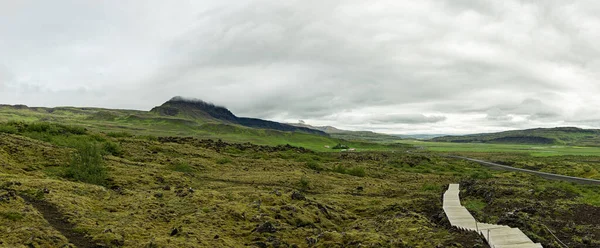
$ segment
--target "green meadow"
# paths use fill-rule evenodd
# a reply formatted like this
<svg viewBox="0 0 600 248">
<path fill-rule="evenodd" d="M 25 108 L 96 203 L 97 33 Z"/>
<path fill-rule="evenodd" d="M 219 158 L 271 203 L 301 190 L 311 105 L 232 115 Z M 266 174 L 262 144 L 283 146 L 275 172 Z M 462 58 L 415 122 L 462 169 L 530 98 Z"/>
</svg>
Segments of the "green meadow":
<svg viewBox="0 0 600 248">
<path fill-rule="evenodd" d="M 501 144 L 479 143 L 462 143 L 440 142 L 435 142 L 412 140 L 403 140 L 397 142 L 400 143 L 414 146 L 418 149 L 425 149 L 430 151 L 445 152 L 478 152 L 487 153 L 491 152 L 496 153 L 522 153 L 540 157 L 551 156 L 577 155 L 580 156 L 596 156 L 600 155 L 600 147 L 565 146 L 561 145 L 536 145 L 514 144 Z"/>
<path fill-rule="evenodd" d="M 17 108 L 10 106 L 0 106 L 0 125 L 5 125 L 9 122 L 17 122 L 34 123 L 38 122 L 59 123 L 66 123 L 79 126 L 102 133 L 125 133 L 131 135 L 146 136 L 188 136 L 203 139 L 219 139 L 229 142 L 242 143 L 249 142 L 255 144 L 276 146 L 288 144 L 308 148 L 315 151 L 333 151 L 326 146 L 332 147 L 341 143 L 352 148 L 362 151 L 389 151 L 405 147 L 401 144 L 386 144 L 361 140 L 350 141 L 332 137 L 316 135 L 298 132 L 288 132 L 266 129 L 256 129 L 233 124 L 223 123 L 210 119 L 184 118 L 161 116 L 151 112 L 132 110 L 118 110 L 95 108 L 80 108 L 70 107 L 48 108 L 31 108 L 27 107 Z"/>
</svg>

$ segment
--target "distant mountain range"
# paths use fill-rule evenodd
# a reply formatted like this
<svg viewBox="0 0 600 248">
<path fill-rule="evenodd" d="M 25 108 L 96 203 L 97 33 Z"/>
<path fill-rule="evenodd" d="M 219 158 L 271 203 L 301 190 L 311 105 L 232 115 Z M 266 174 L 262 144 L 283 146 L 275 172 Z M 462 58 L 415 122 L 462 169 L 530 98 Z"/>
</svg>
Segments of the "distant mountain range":
<svg viewBox="0 0 600 248">
<path fill-rule="evenodd" d="M 347 140 L 363 140 L 375 142 L 391 142 L 396 141 L 402 139 L 396 135 L 383 134 L 370 131 L 352 131 L 339 129 L 331 126 L 314 126 L 301 122 L 299 123 L 287 123 L 288 125 L 292 125 L 298 127 L 307 128 L 324 132 L 328 134 L 332 137 Z"/>
<path fill-rule="evenodd" d="M 414 139 L 425 140 L 434 139 L 432 138 L 447 136 L 447 134 L 405 134 L 407 135 L 401 134 L 394 134 L 394 136 L 397 136 L 404 139 Z"/>
<path fill-rule="evenodd" d="M 300 127 L 276 122 L 254 118 L 238 117 L 228 110 L 227 108 L 219 106 L 196 99 L 187 99 L 179 96 L 171 99 L 160 106 L 153 108 L 150 112 L 165 116 L 180 117 L 190 119 L 208 119 L 231 124 L 237 124 L 248 127 L 255 128 L 272 129 L 282 131 L 294 131 L 327 136 L 328 134 L 322 131 L 304 127 Z"/>
<path fill-rule="evenodd" d="M 312 126 L 305 123 L 282 123 L 254 118 L 238 117 L 226 108 L 195 99 L 188 99 L 181 97 L 175 97 L 149 111 L 94 108 L 62 107 L 49 108 L 41 107 L 30 107 L 23 105 L 0 105 L 0 121 L 10 121 L 19 120 L 79 123 L 111 130 L 139 128 L 141 123 L 148 129 L 148 133 L 170 135 L 184 135 L 189 134 L 188 130 L 199 136 L 208 137 L 222 137 L 226 136 L 231 140 L 261 140 L 265 143 L 275 143 L 274 138 L 266 138 L 273 134 L 279 138 L 278 142 L 285 140 L 296 134 L 282 133 L 276 131 L 293 132 L 299 133 L 294 142 L 302 143 L 302 135 L 311 134 L 316 136 L 309 138 L 315 140 L 328 139 L 323 143 L 334 143 L 333 139 L 341 139 L 349 141 L 366 141 L 394 143 L 400 139 L 427 139 L 434 142 L 478 143 L 542 144 L 555 145 L 594 146 L 600 146 L 600 129 L 584 129 L 573 127 L 541 128 L 456 136 L 447 136 L 432 134 L 401 135 L 395 134 L 384 134 L 368 131 L 349 131 L 330 126 Z"/>
<path fill-rule="evenodd" d="M 543 144 L 566 145 L 591 146 L 600 146 L 600 130 L 596 129 L 584 129 L 573 127 L 558 127 L 556 128 L 539 128 L 523 130 L 505 131 L 506 132 L 490 133 L 476 134 L 460 136 L 448 136 L 433 138 L 432 141 L 441 142 L 476 143 L 500 143 L 523 144 Z"/>
</svg>

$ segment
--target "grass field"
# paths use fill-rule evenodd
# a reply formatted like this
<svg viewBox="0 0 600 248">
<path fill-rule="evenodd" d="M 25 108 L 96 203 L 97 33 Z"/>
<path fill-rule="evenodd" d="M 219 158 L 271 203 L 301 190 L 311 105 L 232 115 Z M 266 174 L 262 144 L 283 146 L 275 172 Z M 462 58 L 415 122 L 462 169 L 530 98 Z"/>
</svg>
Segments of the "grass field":
<svg viewBox="0 0 600 248">
<path fill-rule="evenodd" d="M 245 247 L 275 247 L 279 246 L 320 247 L 483 247 L 482 238 L 450 229 L 442 211 L 440 197 L 448 183 L 462 183 L 465 201 L 481 221 L 505 223 L 521 228 L 536 241 L 549 245 L 556 244 L 551 235 L 543 230 L 542 225 L 550 226 L 563 240 L 574 247 L 585 242 L 597 245 L 600 241 L 589 235 L 600 235 L 600 223 L 595 222 L 600 206 L 600 192 L 594 187 L 551 181 L 525 174 L 489 170 L 473 163 L 439 157 L 434 154 L 414 154 L 403 152 L 318 153 L 295 147 L 274 147 L 213 142 L 181 137 L 159 138 L 102 133 L 69 126 L 40 123 L 21 126 L 13 134 L 0 132 L 0 224 L 10 231 L 0 233 L 0 246 L 16 246 L 23 244 L 35 247 L 61 246 L 70 241 L 55 228 L 65 223 L 48 223 L 38 209 L 49 204 L 57 208 L 52 214 L 73 223 L 66 231 L 107 247 L 205 247 L 210 246 Z M 575 219 L 575 213 L 586 210 L 593 218 Z M 506 208 L 517 214 L 507 216 Z M 574 229 L 559 229 L 568 224 Z"/>
<path fill-rule="evenodd" d="M 540 128 L 508 131 L 493 133 L 487 133 L 456 136 L 446 136 L 433 138 L 432 141 L 441 142 L 467 142 L 506 144 L 540 144 L 555 145 L 578 146 L 600 146 L 600 130 L 596 129 L 584 129 L 573 127 L 557 127 L 553 128 Z"/>
<path fill-rule="evenodd" d="M 361 141 L 348 141 L 337 138 L 297 132 L 287 132 L 265 129 L 257 129 L 231 124 L 222 123 L 207 119 L 185 119 L 161 116 L 151 112 L 132 110 L 117 110 L 93 108 L 76 108 L 72 107 L 48 108 L 17 108 L 10 106 L 0 106 L 0 123 L 13 122 L 22 122 L 31 123 L 35 122 L 66 123 L 83 127 L 94 131 L 106 133 L 118 133 L 123 132 L 139 136 L 189 136 L 204 139 L 219 139 L 230 142 L 242 143 L 247 142 L 263 145 L 283 145 L 287 144 L 305 147 L 317 151 L 332 151 L 325 146 L 332 147 L 340 143 L 362 151 L 388 151 L 404 148 L 398 144 L 389 144 Z"/>
<path fill-rule="evenodd" d="M 482 152 L 487 153 L 491 152 L 496 153 L 523 153 L 538 157 L 553 156 L 575 155 L 582 156 L 600 156 L 600 147 L 586 147 L 568 146 L 546 145 L 533 145 L 511 144 L 500 144 L 478 143 L 461 143 L 439 142 L 432 142 L 412 140 L 403 140 L 398 143 L 412 145 L 418 148 L 423 148 L 431 151 L 448 152 Z"/>
</svg>

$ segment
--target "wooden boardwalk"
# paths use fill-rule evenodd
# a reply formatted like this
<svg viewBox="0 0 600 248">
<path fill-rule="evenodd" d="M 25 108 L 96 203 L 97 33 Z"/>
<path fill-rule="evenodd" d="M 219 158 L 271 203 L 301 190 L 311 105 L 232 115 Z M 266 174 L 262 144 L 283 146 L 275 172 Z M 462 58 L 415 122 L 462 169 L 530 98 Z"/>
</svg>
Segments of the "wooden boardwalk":
<svg viewBox="0 0 600 248">
<path fill-rule="evenodd" d="M 543 246 L 538 243 L 533 243 L 522 231 L 517 228 L 512 228 L 508 226 L 489 224 L 477 222 L 467 209 L 461 205 L 459 195 L 459 184 L 450 184 L 448 189 L 443 196 L 443 208 L 446 215 L 452 226 L 456 227 L 463 230 L 476 232 L 483 236 L 490 247 L 495 248 L 540 248 Z"/>
</svg>

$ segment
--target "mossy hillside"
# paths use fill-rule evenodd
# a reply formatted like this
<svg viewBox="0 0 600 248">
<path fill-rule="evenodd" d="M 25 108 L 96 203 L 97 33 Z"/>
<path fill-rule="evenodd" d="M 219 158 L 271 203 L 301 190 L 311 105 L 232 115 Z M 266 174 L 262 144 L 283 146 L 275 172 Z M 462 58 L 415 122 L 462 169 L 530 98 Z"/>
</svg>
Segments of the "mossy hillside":
<svg viewBox="0 0 600 248">
<path fill-rule="evenodd" d="M 181 117 L 161 116 L 153 112 L 130 110 L 118 110 L 91 108 L 62 107 L 58 108 L 36 108 L 8 106 L 0 106 L 0 132 L 15 133 L 15 126 L 23 126 L 59 124 L 67 123 L 74 128 L 84 128 L 95 132 L 112 133 L 127 133 L 140 136 L 150 135 L 155 136 L 189 136 L 207 139 L 220 139 L 230 142 L 242 143 L 247 142 L 266 145 L 281 145 L 290 144 L 320 151 L 328 151 L 327 146 L 332 146 L 340 142 L 360 150 L 392 150 L 400 145 L 386 145 L 361 141 L 346 141 L 325 136 L 300 132 L 287 132 L 268 129 L 249 128 L 232 123 L 224 123 L 209 119 L 188 119 Z M 20 130 L 28 132 L 30 130 Z"/>
<path fill-rule="evenodd" d="M 246 244 L 282 242 L 304 246 L 313 238 L 319 246 L 366 245 L 371 246 L 409 244 L 435 245 L 453 241 L 449 231 L 430 221 L 422 209 L 414 208 L 418 201 L 435 200 L 441 192 L 420 192 L 420 181 L 425 180 L 441 185 L 451 181 L 450 176 L 407 174 L 398 169 L 356 158 L 341 158 L 333 154 L 278 152 L 266 153 L 256 158 L 252 152 L 237 151 L 220 153 L 188 144 L 168 143 L 128 137 L 114 138 L 102 136 L 108 141 L 118 144 L 123 152 L 120 158 L 107 153 L 102 157 L 110 179 L 105 186 L 90 184 L 63 177 L 60 171 L 67 168 L 76 149 L 57 145 L 11 134 L 1 134 L 3 156 L 2 181 L 18 181 L 20 185 L 7 185 L 4 189 L 38 197 L 57 206 L 69 221 L 76 224 L 76 229 L 100 243 L 133 246 L 154 244 L 160 246 L 242 246 Z M 39 232 L 33 244 L 55 246 L 63 244 L 66 240 L 55 233 Z M 18 225 L 42 225 L 43 219 L 32 210 L 23 212 Z M 333 172 L 336 166 L 365 168 L 365 175 L 361 177 Z M 10 245 L 23 243 L 22 232 L 7 232 L 0 238 Z M 21 209 L 22 200 L 18 199 L 1 203 L 3 210 Z M 268 222 L 273 224 L 277 231 L 273 233 L 252 232 L 256 227 Z M 308 182 L 302 194 L 307 197 L 303 200 L 291 199 L 292 192 L 300 190 L 302 177 Z M 323 171 L 315 171 L 305 166 L 306 160 L 318 160 Z M 170 236 L 174 229 L 178 230 L 176 235 Z M 224 158 L 230 161 L 219 164 Z M 15 221 L 4 217 L 3 221 Z"/>
<path fill-rule="evenodd" d="M 193 139 L 144 137 L 118 134 L 104 134 L 88 130 L 85 134 L 62 134 L 36 135 L 0 134 L 0 182 L 19 182 L 1 185 L 0 197 L 14 191 L 55 205 L 69 222 L 75 224 L 75 230 L 106 246 L 210 247 L 275 246 L 280 244 L 323 247 L 396 247 L 400 246 L 427 247 L 472 247 L 482 240 L 452 230 L 443 219 L 440 197 L 448 183 L 460 182 L 464 187 L 463 196 L 466 203 L 471 202 L 481 220 L 493 223 L 510 221 L 544 244 L 554 244 L 550 233 L 543 231 L 543 225 L 549 226 L 573 246 L 597 242 L 590 230 L 600 230 L 592 218 L 577 218 L 573 215 L 583 209 L 593 213 L 600 207 L 599 192 L 592 187 L 559 183 L 524 174 L 489 170 L 474 163 L 440 157 L 430 153 L 407 152 L 399 149 L 394 152 L 320 153 L 292 146 L 273 147 Z M 17 196 L 8 201 L 0 201 L 1 221 L 13 229 L 0 235 L 6 247 L 29 243 L 38 246 L 60 246 L 68 242 L 61 234 L 54 231 L 37 211 Z M 78 147 L 69 141 L 81 141 L 103 146 L 110 143 L 120 149 L 116 155 L 105 150 L 102 154 L 102 162 L 108 177 L 105 184 L 95 185 L 65 176 L 64 172 L 72 162 Z M 28 229 L 18 229 L 19 226 L 37 228 L 32 239 Z M 362 173 L 344 173 L 354 168 L 362 168 Z M 568 229 L 555 229 L 565 225 L 572 227 Z M 304 197 L 291 196 L 297 191 Z"/>
</svg>

